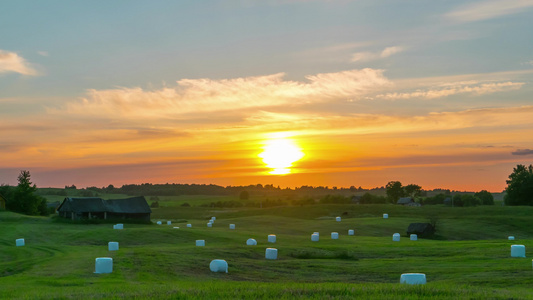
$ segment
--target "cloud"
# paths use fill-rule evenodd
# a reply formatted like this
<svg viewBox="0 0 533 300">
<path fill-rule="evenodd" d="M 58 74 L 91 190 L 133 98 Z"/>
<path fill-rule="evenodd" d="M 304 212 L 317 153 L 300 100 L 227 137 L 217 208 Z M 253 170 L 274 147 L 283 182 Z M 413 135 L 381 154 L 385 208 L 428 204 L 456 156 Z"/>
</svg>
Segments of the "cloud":
<svg viewBox="0 0 533 300">
<path fill-rule="evenodd" d="M 518 149 L 515 151 L 511 152 L 512 155 L 533 155 L 533 149 Z"/>
<path fill-rule="evenodd" d="M 443 87 L 426 89 L 426 90 L 419 89 L 413 92 L 397 92 L 382 94 L 376 96 L 377 99 L 398 100 L 403 100 L 416 98 L 429 99 L 433 99 L 445 97 L 458 94 L 464 94 L 481 95 L 493 93 L 520 89 L 525 84 L 522 82 L 512 82 L 489 83 L 460 83 L 451 83 L 447 84 Z"/>
<path fill-rule="evenodd" d="M 49 53 L 46 51 L 38 51 L 37 53 L 42 56 L 46 56 L 45 57 L 49 56 Z"/>
<path fill-rule="evenodd" d="M 395 46 L 391 46 L 393 47 L 388 47 L 383 50 L 380 52 L 358 52 L 353 54 L 351 60 L 353 62 L 360 62 L 376 60 L 382 58 L 386 58 L 403 51 L 404 49 L 403 47 Z"/>
<path fill-rule="evenodd" d="M 34 69 L 31 66 L 27 61 L 16 53 L 0 50 L 0 73 L 4 73 L 13 72 L 25 75 L 38 75 L 38 72 Z"/>
<path fill-rule="evenodd" d="M 493 0 L 491 1 L 484 1 L 462 6 L 455 10 L 445 14 L 445 17 L 457 22 L 469 22 L 480 21 L 523 12 L 528 8 L 533 6 L 533 0 Z"/>
<path fill-rule="evenodd" d="M 213 112 L 233 111 L 244 109 L 300 105 L 361 96 L 377 91 L 379 87 L 389 84 L 388 80 L 383 74 L 383 70 L 367 69 L 345 71 L 336 73 L 324 73 L 306 76 L 306 82 L 284 80 L 285 73 L 262 76 L 219 80 L 205 79 L 184 79 L 177 81 L 177 87 L 167 87 L 153 91 L 147 91 L 140 88 L 121 88 L 105 90 L 89 90 L 87 97 L 77 101 L 70 102 L 60 109 L 49 109 L 48 113 L 57 114 L 66 113 L 70 115 L 115 116 L 134 118 L 173 118 L 186 115 Z"/>
</svg>

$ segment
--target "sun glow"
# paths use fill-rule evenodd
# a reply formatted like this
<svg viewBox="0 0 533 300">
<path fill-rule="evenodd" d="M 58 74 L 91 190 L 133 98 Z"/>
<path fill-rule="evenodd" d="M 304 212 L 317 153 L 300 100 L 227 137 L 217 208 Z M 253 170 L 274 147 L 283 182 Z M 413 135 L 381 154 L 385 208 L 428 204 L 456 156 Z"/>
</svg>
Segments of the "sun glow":
<svg viewBox="0 0 533 300">
<path fill-rule="evenodd" d="M 273 169 L 268 173 L 275 175 L 282 175 L 291 173 L 291 168 L 293 163 L 303 158 L 305 154 L 302 151 L 291 139 L 283 138 L 267 140 L 263 148 L 263 152 L 258 155 L 266 165 L 268 168 Z"/>
</svg>

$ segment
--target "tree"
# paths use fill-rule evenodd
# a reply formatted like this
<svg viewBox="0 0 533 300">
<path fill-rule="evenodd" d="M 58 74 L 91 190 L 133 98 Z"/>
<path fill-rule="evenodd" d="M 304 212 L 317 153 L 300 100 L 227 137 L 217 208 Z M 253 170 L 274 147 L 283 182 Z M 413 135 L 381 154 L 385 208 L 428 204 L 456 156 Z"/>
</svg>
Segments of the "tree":
<svg viewBox="0 0 533 300">
<path fill-rule="evenodd" d="M 30 171 L 22 170 L 18 177 L 18 184 L 14 192 L 13 197 L 8 204 L 9 209 L 13 211 L 30 215 L 48 215 L 48 211 L 47 206 L 46 199 L 33 193 L 37 191 L 36 185 L 31 183 L 30 176 L 31 178 Z"/>
<path fill-rule="evenodd" d="M 474 196 L 480 199 L 482 205 L 494 205 L 494 198 L 492 194 L 486 190 L 482 190 L 474 194 Z"/>
<path fill-rule="evenodd" d="M 403 188 L 404 190 L 405 195 L 406 195 L 414 199 L 416 197 L 417 197 L 421 196 L 422 192 L 422 187 L 418 185 L 414 184 L 409 184 Z"/>
<path fill-rule="evenodd" d="M 529 165 L 529 167 L 519 164 L 514 168 L 512 173 L 508 176 L 509 180 L 506 180 L 507 185 L 506 191 L 506 195 L 504 199 L 506 205 L 533 205 L 533 165 Z"/>
<path fill-rule="evenodd" d="M 248 191 L 244 190 L 240 192 L 239 197 L 240 200 L 247 200 L 249 199 L 249 195 Z"/>
<path fill-rule="evenodd" d="M 405 192 L 400 181 L 390 181 L 386 186 L 386 193 L 390 201 L 394 202 L 395 204 L 399 199 L 399 198 L 404 196 Z"/>
</svg>

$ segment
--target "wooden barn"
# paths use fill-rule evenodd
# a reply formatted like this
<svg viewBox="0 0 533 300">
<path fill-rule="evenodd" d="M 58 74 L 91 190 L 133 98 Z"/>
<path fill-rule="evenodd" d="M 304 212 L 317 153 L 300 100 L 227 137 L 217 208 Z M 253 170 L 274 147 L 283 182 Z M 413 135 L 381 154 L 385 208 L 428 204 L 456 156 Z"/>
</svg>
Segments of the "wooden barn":
<svg viewBox="0 0 533 300">
<path fill-rule="evenodd" d="M 96 197 L 66 197 L 57 209 L 59 216 L 73 220 L 88 219 L 133 219 L 145 221 L 150 221 L 151 209 L 143 196 L 130 198 L 106 200 Z"/>
</svg>

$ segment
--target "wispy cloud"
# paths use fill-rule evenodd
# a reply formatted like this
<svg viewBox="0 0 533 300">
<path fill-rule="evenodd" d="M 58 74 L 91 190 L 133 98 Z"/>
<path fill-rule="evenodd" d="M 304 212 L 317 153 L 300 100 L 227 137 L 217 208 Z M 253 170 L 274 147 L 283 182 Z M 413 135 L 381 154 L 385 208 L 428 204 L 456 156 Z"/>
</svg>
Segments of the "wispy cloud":
<svg viewBox="0 0 533 300">
<path fill-rule="evenodd" d="M 520 13 L 533 6 L 533 0 L 492 0 L 490 1 L 482 1 L 475 3 L 462 6 L 446 14 L 445 17 L 457 22 L 471 22 L 491 19 L 512 14 Z"/>
<path fill-rule="evenodd" d="M 511 152 L 512 155 L 533 155 L 533 149 L 518 149 L 515 151 Z"/>
<path fill-rule="evenodd" d="M 353 54 L 351 60 L 353 62 L 362 62 L 375 60 L 389 57 L 397 53 L 404 51 L 404 48 L 399 46 L 391 46 L 393 47 L 388 47 L 383 50 L 380 52 L 358 52 Z"/>
<path fill-rule="evenodd" d="M 49 54 L 47 51 L 38 51 L 37 53 L 42 56 L 46 57 L 50 55 Z"/>
<path fill-rule="evenodd" d="M 402 100 L 418 98 L 425 99 L 433 99 L 445 97 L 458 94 L 465 94 L 480 95 L 507 91 L 520 89 L 524 84 L 523 82 L 500 82 L 498 83 L 475 83 L 471 84 L 465 83 L 454 83 L 448 84 L 444 87 L 430 88 L 425 90 L 419 89 L 412 92 L 397 92 L 380 94 L 375 97 L 379 99 L 396 100 Z"/>
<path fill-rule="evenodd" d="M 140 88 L 122 88 L 106 90 L 88 90 L 88 97 L 81 100 L 68 103 L 61 109 L 49 109 L 49 113 L 58 113 L 65 112 L 69 114 L 101 116 L 106 115 L 120 115 L 132 118 L 144 117 L 163 118 L 193 113 L 221 111 L 232 111 L 242 109 L 271 107 L 321 102 L 335 99 L 361 96 L 376 90 L 380 87 L 389 83 L 382 70 L 368 69 L 363 69 L 332 73 L 324 73 L 306 76 L 307 82 L 284 80 L 285 73 L 281 73 L 265 76 L 218 80 L 206 79 L 184 79 L 177 81 L 177 86 L 172 88 L 167 87 L 159 90 L 147 91 Z"/>
<path fill-rule="evenodd" d="M 0 73 L 5 73 L 12 72 L 21 74 L 26 75 L 38 75 L 38 72 L 33 68 L 31 66 L 25 59 L 14 52 L 10 52 L 0 49 Z"/>
</svg>

